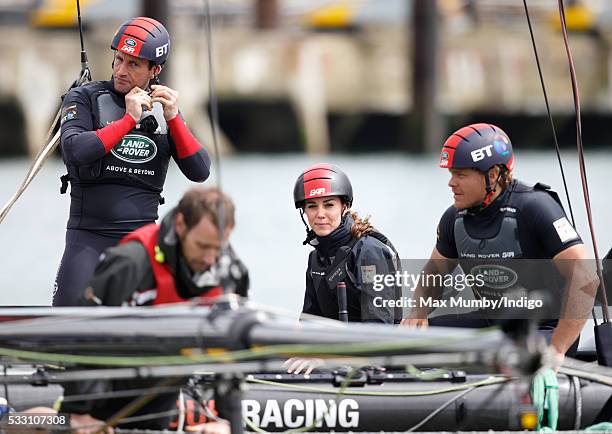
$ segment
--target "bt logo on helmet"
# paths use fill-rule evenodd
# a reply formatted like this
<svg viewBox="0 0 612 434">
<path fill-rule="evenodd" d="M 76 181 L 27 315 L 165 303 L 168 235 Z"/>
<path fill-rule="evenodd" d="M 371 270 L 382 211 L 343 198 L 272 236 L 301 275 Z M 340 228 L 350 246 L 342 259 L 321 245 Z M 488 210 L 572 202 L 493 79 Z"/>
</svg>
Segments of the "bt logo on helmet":
<svg viewBox="0 0 612 434">
<path fill-rule="evenodd" d="M 155 54 L 156 52 L 156 57 L 160 57 L 168 53 L 168 48 L 169 44 L 167 43 L 156 48 Z"/>
<path fill-rule="evenodd" d="M 471 155 L 473 162 L 477 162 L 485 158 L 485 154 L 488 157 L 492 157 L 492 153 L 491 149 L 494 145 L 488 145 L 481 148 L 471 151 Z"/>
<path fill-rule="evenodd" d="M 325 193 L 327 189 L 323 188 L 318 188 L 316 189 L 312 189 L 309 194 L 309 197 L 321 195 Z"/>
</svg>

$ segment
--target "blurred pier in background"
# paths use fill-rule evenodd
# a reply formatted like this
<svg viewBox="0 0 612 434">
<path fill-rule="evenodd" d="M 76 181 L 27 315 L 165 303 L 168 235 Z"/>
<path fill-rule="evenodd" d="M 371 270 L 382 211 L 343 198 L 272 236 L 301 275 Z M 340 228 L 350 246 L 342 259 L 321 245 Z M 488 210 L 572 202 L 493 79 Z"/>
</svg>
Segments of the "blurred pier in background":
<svg viewBox="0 0 612 434">
<path fill-rule="evenodd" d="M 401 150 L 422 151 L 434 148 L 445 134 L 463 123 L 482 120 L 500 123 L 510 131 L 514 141 L 525 146 L 548 146 L 552 141 L 522 2 L 498 0 L 463 1 L 381 0 L 318 1 L 312 0 L 212 0 L 213 53 L 223 147 L 226 151 L 263 152 L 307 152 Z M 43 145 L 44 136 L 66 90 L 80 72 L 78 31 L 74 25 L 74 1 L 4 1 L 0 7 L 0 49 L 4 55 L 0 68 L 0 155 L 34 152 Z M 180 106 L 195 133 L 205 142 L 211 143 L 207 108 L 209 79 L 203 1 L 81 0 L 87 52 L 94 79 L 110 79 L 112 55 L 110 40 L 119 23 L 130 16 L 146 13 L 166 15 L 172 38 L 172 50 L 164 79 L 180 92 Z M 609 143 L 609 118 L 612 111 L 611 5 L 604 1 L 586 1 L 597 20 L 573 16 L 571 37 L 583 105 L 586 144 Z M 562 144 L 571 143 L 575 136 L 573 128 L 573 105 L 565 49 L 555 20 L 556 0 L 533 0 L 529 2 L 553 112 L 559 124 Z M 429 133 L 421 131 L 424 122 L 436 124 Z M 427 10 L 420 9 L 424 4 L 435 5 Z"/>
</svg>

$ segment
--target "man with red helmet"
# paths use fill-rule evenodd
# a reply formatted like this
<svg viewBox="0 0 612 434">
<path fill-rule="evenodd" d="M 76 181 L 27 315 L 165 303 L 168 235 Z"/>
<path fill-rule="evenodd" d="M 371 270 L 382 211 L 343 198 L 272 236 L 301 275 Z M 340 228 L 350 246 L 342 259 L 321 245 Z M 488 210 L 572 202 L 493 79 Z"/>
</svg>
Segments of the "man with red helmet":
<svg viewBox="0 0 612 434">
<path fill-rule="evenodd" d="M 549 305 L 541 311 L 550 314 L 554 310 L 556 317 L 546 316 L 539 318 L 539 329 L 550 339 L 551 351 L 558 359 L 571 348 L 575 351 L 578 338 L 592 305 L 597 279 L 586 265 L 587 254 L 581 239 L 567 219 L 557 194 L 542 184 L 528 186 L 513 178 L 514 156 L 510 139 L 498 126 L 482 123 L 466 126 L 453 133 L 442 146 L 439 166 L 450 171 L 448 186 L 452 189 L 454 203 L 444 213 L 438 225 L 437 243 L 425 268 L 426 273 L 450 274 L 458 264 L 466 274 L 480 274 L 479 285 L 471 285 L 476 298 L 492 300 L 544 290 L 543 302 Z M 415 292 L 416 306 L 401 324 L 413 326 L 439 325 L 483 327 L 502 323 L 509 319 L 524 318 L 515 311 L 501 311 L 494 313 L 482 309 L 463 315 L 447 315 L 427 320 L 432 308 L 419 303 L 419 299 L 433 295 L 441 296 L 442 287 L 427 287 L 420 285 Z M 559 302 L 564 296 L 565 304 L 562 310 Z"/>
<path fill-rule="evenodd" d="M 55 306 L 73 306 L 91 276 L 100 255 L 105 249 L 114 245 L 125 235 L 156 220 L 170 157 L 174 159 L 182 172 L 190 181 L 203 182 L 210 174 L 210 157 L 186 126 L 178 107 L 178 92 L 159 83 L 157 78 L 169 55 L 171 46 L 169 34 L 162 24 L 152 18 L 140 17 L 125 21 L 113 37 L 111 47 L 114 52 L 112 78 L 107 81 L 95 81 L 71 90 L 64 97 L 62 108 L 60 149 L 68 172 L 62 179 L 62 193 L 66 192 L 69 181 L 71 185 L 71 204 L 66 236 L 66 245 L 56 279 L 53 300 Z"/>
</svg>

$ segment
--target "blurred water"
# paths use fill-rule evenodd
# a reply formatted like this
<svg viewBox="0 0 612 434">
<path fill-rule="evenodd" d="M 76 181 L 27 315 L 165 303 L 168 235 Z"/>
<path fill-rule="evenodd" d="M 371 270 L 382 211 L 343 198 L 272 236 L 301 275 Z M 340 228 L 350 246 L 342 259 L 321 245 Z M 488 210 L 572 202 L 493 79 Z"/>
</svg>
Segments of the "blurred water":
<svg viewBox="0 0 612 434">
<path fill-rule="evenodd" d="M 328 157 L 311 159 L 302 155 L 281 156 L 243 155 L 224 158 L 222 162 L 223 187 L 235 200 L 237 208 L 237 226 L 232 239 L 235 249 L 250 269 L 252 300 L 299 313 L 303 296 L 306 264 L 309 248 L 301 245 L 306 232 L 292 201 L 293 182 L 303 168 L 314 162 L 326 161 L 338 164 L 346 170 L 354 185 L 356 210 L 361 214 L 371 214 L 373 223 L 394 242 L 403 258 L 427 258 L 434 246 L 436 225 L 441 214 L 451 202 L 446 171 L 436 168 L 437 154 L 418 157 L 396 154 Z M 59 195 L 59 176 L 65 172 L 60 161 L 49 161 L 0 227 L 3 260 L 0 269 L 0 305 L 50 305 L 53 281 L 63 249 L 64 232 L 69 208 L 69 195 Z M 612 243 L 612 226 L 609 220 L 612 208 L 608 186 L 612 155 L 603 151 L 586 155 L 595 228 L 601 255 L 605 254 Z M 552 152 L 531 153 L 518 152 L 515 176 L 529 182 L 541 181 L 553 185 L 563 198 L 561 179 L 555 157 Z M 568 152 L 564 158 L 578 229 L 585 240 L 588 235 L 576 156 Z M 0 161 L 0 204 L 8 200 L 20 183 L 29 165 L 26 159 Z M 160 214 L 164 215 L 190 185 L 172 162 L 165 189 L 166 205 L 160 207 Z"/>
</svg>

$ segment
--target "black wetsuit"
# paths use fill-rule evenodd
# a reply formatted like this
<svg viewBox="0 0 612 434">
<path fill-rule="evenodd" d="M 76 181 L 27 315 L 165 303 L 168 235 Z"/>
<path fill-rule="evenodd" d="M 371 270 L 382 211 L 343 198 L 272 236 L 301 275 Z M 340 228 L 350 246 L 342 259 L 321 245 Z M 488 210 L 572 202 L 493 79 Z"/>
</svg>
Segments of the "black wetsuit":
<svg viewBox="0 0 612 434">
<path fill-rule="evenodd" d="M 308 268 L 306 274 L 306 288 L 302 313 L 326 317 L 332 319 L 338 319 L 339 307 L 336 286 L 325 279 L 334 271 L 335 260 L 345 257 L 346 261 L 340 270 L 344 272 L 344 280 L 346 284 L 348 320 L 352 322 L 372 322 L 397 323 L 401 318 L 401 311 L 387 306 L 381 307 L 382 300 L 398 299 L 402 295 L 399 287 L 385 287 L 381 290 L 374 290 L 374 275 L 394 274 L 399 266 L 399 258 L 388 241 L 384 242 L 372 235 L 367 235 L 355 241 L 349 230 L 355 221 L 348 215 L 343 218 L 340 226 L 326 237 L 311 237 L 310 244 L 316 248 L 310 253 Z"/>
<path fill-rule="evenodd" d="M 74 305 L 79 294 L 83 290 L 97 263 L 99 255 L 107 248 L 116 244 L 126 234 L 157 219 L 159 206 L 170 157 L 174 159 L 185 176 L 192 181 L 203 182 L 209 176 L 210 159 L 206 151 L 200 147 L 178 150 L 173 136 L 174 132 L 167 127 L 160 105 L 155 111 L 157 127 L 154 131 L 138 125 L 109 148 L 97 134 L 105 127 L 125 116 L 125 96 L 114 91 L 113 81 L 97 81 L 73 89 L 65 96 L 62 107 L 61 152 L 69 173 L 62 182 L 71 181 L 71 204 L 66 236 L 66 245 L 56 278 L 53 301 L 54 306 L 67 306 Z"/>
<path fill-rule="evenodd" d="M 484 210 L 477 212 L 470 212 L 466 210 L 459 210 L 453 206 L 449 207 L 442 216 L 438 228 L 438 237 L 436 247 L 439 253 L 448 258 L 462 258 L 461 253 L 458 249 L 456 242 L 455 225 L 457 218 L 463 217 L 463 221 L 467 232 L 472 238 L 481 240 L 492 239 L 499 233 L 503 219 L 508 216 L 516 218 L 518 233 L 517 241 L 523 254 L 519 255 L 515 253 L 514 258 L 550 259 L 560 252 L 574 245 L 583 243 L 578 235 L 562 240 L 555 226 L 555 222 L 567 218 L 564 210 L 554 197 L 555 193 L 542 187 L 532 188 L 521 184 L 515 180 L 488 206 Z M 516 212 L 505 208 L 511 195 Z M 513 239 L 509 244 L 515 244 Z"/>
<path fill-rule="evenodd" d="M 565 282 L 551 260 L 557 254 L 570 247 L 583 242 L 569 222 L 556 194 L 543 185 L 528 186 L 515 180 L 488 206 L 480 211 L 459 210 L 452 206 L 443 214 L 438 227 L 437 250 L 443 257 L 458 259 L 459 264 L 465 273 L 487 270 L 492 277 L 491 269 L 499 273 L 482 287 L 473 291 L 477 297 L 499 298 L 517 289 L 527 293 L 531 291 L 541 291 L 545 305 L 555 307 L 542 310 L 548 314 L 558 308 Z M 482 327 L 512 319 L 521 318 L 519 310 L 490 312 L 483 315 L 483 310 L 471 314 L 434 317 L 430 319 L 430 324 L 463 327 Z M 557 321 L 550 316 L 539 316 L 540 328 L 549 338 Z"/>
</svg>

